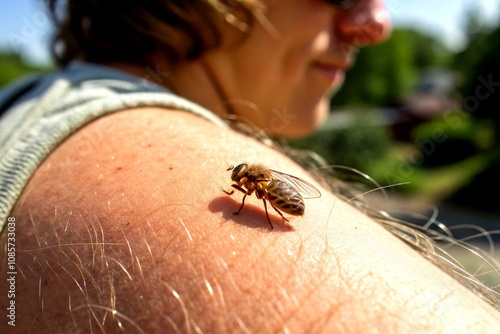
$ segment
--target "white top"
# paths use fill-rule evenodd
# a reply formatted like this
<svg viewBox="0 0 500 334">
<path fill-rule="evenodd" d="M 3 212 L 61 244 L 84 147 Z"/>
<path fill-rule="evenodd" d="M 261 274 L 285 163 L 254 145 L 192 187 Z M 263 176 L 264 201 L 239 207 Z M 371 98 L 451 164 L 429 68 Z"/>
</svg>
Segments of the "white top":
<svg viewBox="0 0 500 334">
<path fill-rule="evenodd" d="M 46 74 L 26 78 L 0 91 L 0 233 L 12 209 L 26 184 L 42 162 L 58 145 L 76 131 L 93 120 L 116 111 L 145 106 L 152 106 L 189 111 L 226 128 L 227 124 L 210 111 L 196 104 L 174 94 L 145 78 L 140 78 L 108 67 L 76 61 L 65 68 Z"/>
</svg>

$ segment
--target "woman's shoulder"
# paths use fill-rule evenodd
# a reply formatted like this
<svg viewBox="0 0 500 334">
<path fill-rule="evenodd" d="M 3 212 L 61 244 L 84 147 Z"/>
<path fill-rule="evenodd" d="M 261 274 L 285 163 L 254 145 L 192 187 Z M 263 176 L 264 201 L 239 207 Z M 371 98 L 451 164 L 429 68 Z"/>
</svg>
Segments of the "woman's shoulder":
<svg viewBox="0 0 500 334">
<path fill-rule="evenodd" d="M 225 122 L 205 108 L 174 94 L 151 82 L 115 69 L 98 65 L 76 62 L 63 69 L 38 77 L 23 84 L 19 84 L 4 92 L 4 103 L 0 102 L 0 108 L 3 104 L 8 110 L 2 117 L 0 124 L 0 145 L 2 152 L 0 162 L 5 172 L 0 172 L 0 185 L 4 190 L 0 204 L 0 221 L 4 220 L 7 214 L 18 199 L 19 194 L 38 167 L 56 148 L 62 146 L 67 139 L 75 133 L 88 133 L 87 125 L 99 119 L 119 111 L 149 106 L 168 111 L 173 109 L 185 111 L 206 119 L 220 127 L 226 127 Z M 95 143 L 92 138 L 83 144 L 85 150 Z M 96 137 L 105 130 L 99 129 Z"/>
<path fill-rule="evenodd" d="M 16 206 L 16 212 L 39 213 L 44 220 L 53 218 L 54 209 L 63 203 L 74 212 L 79 211 L 83 215 L 100 215 L 112 219 L 137 220 L 153 212 L 162 212 L 164 217 L 172 217 L 172 210 L 179 213 L 193 214 L 193 207 L 201 214 L 220 223 L 221 218 L 232 218 L 237 196 L 229 197 L 220 190 L 229 189 L 231 183 L 229 166 L 245 162 L 252 163 L 262 163 L 270 168 L 310 180 L 305 172 L 288 158 L 277 151 L 253 139 L 225 127 L 221 127 L 197 115 L 183 111 L 154 107 L 145 107 L 120 111 L 97 119 L 83 127 L 59 145 L 45 160 L 32 177 Z M 242 219 L 248 222 L 248 217 L 255 218 L 267 228 L 264 210 L 249 210 L 250 216 L 242 215 Z M 253 196 L 246 201 L 260 207 L 262 202 Z"/>
<path fill-rule="evenodd" d="M 477 325 L 476 319 L 495 312 L 476 297 L 402 243 L 366 216 L 318 186 L 322 193 L 321 198 L 305 199 L 305 216 L 287 216 L 291 222 L 286 222 L 268 206 L 270 218 L 275 228 L 270 230 L 262 200 L 248 195 L 243 210 L 237 215 L 233 214 L 241 205 L 244 195 L 237 192 L 231 196 L 220 189 L 230 189 L 231 180 L 228 166 L 244 162 L 259 163 L 314 183 L 301 168 L 276 151 L 227 128 L 221 128 L 198 116 L 180 111 L 148 107 L 119 112 L 100 118 L 84 127 L 59 146 L 45 161 L 32 178 L 13 212 L 18 222 L 19 241 L 27 249 L 47 248 L 61 266 L 72 266 L 66 247 L 80 247 L 90 241 L 90 256 L 78 251 L 78 261 L 102 261 L 95 253 L 99 248 L 120 263 L 125 272 L 117 270 L 113 277 L 116 282 L 141 282 L 141 296 L 159 301 L 167 312 L 179 312 L 172 296 L 192 296 L 185 300 L 191 318 L 202 319 L 204 310 L 193 306 L 202 303 L 203 289 L 215 282 L 218 292 L 223 293 L 226 310 L 241 307 L 241 290 L 251 289 L 249 305 L 260 305 L 248 308 L 248 323 L 265 309 L 280 309 L 284 316 L 301 312 L 304 322 L 289 324 L 299 331 L 315 326 L 311 318 L 332 329 L 356 325 L 355 331 L 365 331 L 364 323 L 381 330 L 389 328 L 416 329 L 451 326 L 459 320 L 469 319 L 471 328 Z M 135 307 L 142 302 L 132 293 L 120 310 L 126 314 L 136 314 Z M 446 300 L 448 305 L 457 312 L 433 312 L 439 300 Z M 156 287 L 143 277 L 152 274 L 166 284 Z M 51 298 L 54 302 L 69 299 L 64 293 L 54 291 Z M 268 318 L 270 325 L 279 325 L 280 319 Z M 421 277 L 433 277 L 432 285 Z M 225 326 L 223 313 L 219 326 Z M 482 325 L 486 328 L 495 325 L 491 322 Z M 465 299 L 468 308 L 461 307 Z"/>
<path fill-rule="evenodd" d="M 96 205 L 110 201 L 115 202 L 113 196 L 126 196 L 136 202 L 148 202 L 148 206 L 157 204 L 154 199 L 165 199 L 175 193 L 175 196 L 188 198 L 193 194 L 215 189 L 217 193 L 230 180 L 225 170 L 229 164 L 240 162 L 243 156 L 254 159 L 260 155 L 269 157 L 277 153 L 255 141 L 197 115 L 180 110 L 152 107 L 144 107 L 120 111 L 99 118 L 84 126 L 60 144 L 45 160 L 35 173 L 24 192 L 28 196 L 34 196 L 36 192 L 45 197 L 46 201 L 40 203 L 45 208 L 49 199 L 44 193 L 53 195 L 53 206 L 62 198 L 80 197 L 73 205 L 83 204 L 82 199 L 95 201 L 96 197 L 102 196 Z M 26 205 L 26 197 L 18 206 Z M 226 161 L 232 158 L 236 161 Z"/>
</svg>

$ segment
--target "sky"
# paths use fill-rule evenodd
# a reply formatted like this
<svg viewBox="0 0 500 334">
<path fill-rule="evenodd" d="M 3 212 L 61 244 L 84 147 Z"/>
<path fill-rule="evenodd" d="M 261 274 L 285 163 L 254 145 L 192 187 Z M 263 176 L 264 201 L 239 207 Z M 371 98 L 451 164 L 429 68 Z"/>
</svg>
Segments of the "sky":
<svg viewBox="0 0 500 334">
<path fill-rule="evenodd" d="M 486 22 L 490 24 L 500 21 L 500 0 L 450 0 L 446 1 L 426 0 L 385 0 L 395 27 L 404 26 L 411 26 L 438 37 L 451 49 L 458 50 L 464 45 L 464 37 L 462 33 L 465 23 L 464 19 L 468 10 L 477 7 Z M 50 58 L 47 45 L 51 35 L 51 23 L 39 0 L 0 0 L 0 50 L 10 49 L 22 54 L 24 58 L 33 63 L 48 63 Z"/>
</svg>

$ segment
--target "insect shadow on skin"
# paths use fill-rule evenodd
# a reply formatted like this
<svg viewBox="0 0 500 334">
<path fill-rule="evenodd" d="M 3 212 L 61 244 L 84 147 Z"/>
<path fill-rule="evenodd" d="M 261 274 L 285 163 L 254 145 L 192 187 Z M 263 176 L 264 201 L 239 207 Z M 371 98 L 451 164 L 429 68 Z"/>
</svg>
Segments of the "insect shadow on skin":
<svg viewBox="0 0 500 334">
<path fill-rule="evenodd" d="M 296 216 L 302 216 L 305 211 L 305 207 L 304 198 L 316 198 L 321 196 L 321 193 L 310 183 L 297 177 L 270 169 L 261 164 L 249 164 L 243 163 L 236 166 L 229 167 L 226 171 L 232 171 L 231 178 L 233 182 L 231 191 L 221 190 L 231 196 L 237 190 L 244 194 L 240 208 L 232 214 L 238 215 L 245 205 L 245 200 L 248 195 L 255 194 L 258 199 L 262 199 L 267 219 L 271 229 L 275 229 L 269 216 L 267 202 L 281 217 L 284 222 L 290 222 L 281 212 Z"/>
<path fill-rule="evenodd" d="M 290 232 L 295 230 L 294 226 L 284 221 L 276 214 L 274 214 L 272 210 L 269 215 L 273 222 L 275 228 L 271 230 L 268 224 L 263 224 L 263 222 L 267 220 L 265 211 L 263 210 L 262 205 L 255 205 L 252 203 L 245 203 L 245 207 L 240 214 L 234 216 L 234 212 L 241 206 L 241 198 L 237 198 L 236 196 L 230 196 L 223 194 L 211 200 L 208 205 L 209 210 L 214 213 L 221 213 L 224 220 L 233 222 L 239 225 L 242 225 L 250 228 L 263 229 L 271 231 Z"/>
</svg>

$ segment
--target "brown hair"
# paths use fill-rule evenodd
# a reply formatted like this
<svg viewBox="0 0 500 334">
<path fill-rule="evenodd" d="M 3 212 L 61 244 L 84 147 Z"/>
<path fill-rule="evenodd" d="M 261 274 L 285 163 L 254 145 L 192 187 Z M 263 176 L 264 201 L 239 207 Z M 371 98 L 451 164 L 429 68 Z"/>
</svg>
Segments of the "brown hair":
<svg viewBox="0 0 500 334">
<path fill-rule="evenodd" d="M 84 1 L 72 0 L 44 0 L 50 11 L 56 27 L 56 31 L 52 43 L 52 51 L 55 61 L 60 65 L 65 65 L 73 59 L 81 59 L 101 63 L 116 61 L 125 61 L 137 63 L 148 63 L 147 56 L 152 54 L 155 50 L 162 50 L 173 64 L 183 60 L 195 59 L 208 49 L 215 47 L 220 44 L 220 33 L 217 25 L 218 21 L 225 20 L 243 31 L 240 19 L 245 21 L 244 25 L 252 26 L 254 14 L 263 10 L 260 0 L 145 0 L 139 2 L 124 0 L 88 0 Z"/>
</svg>

